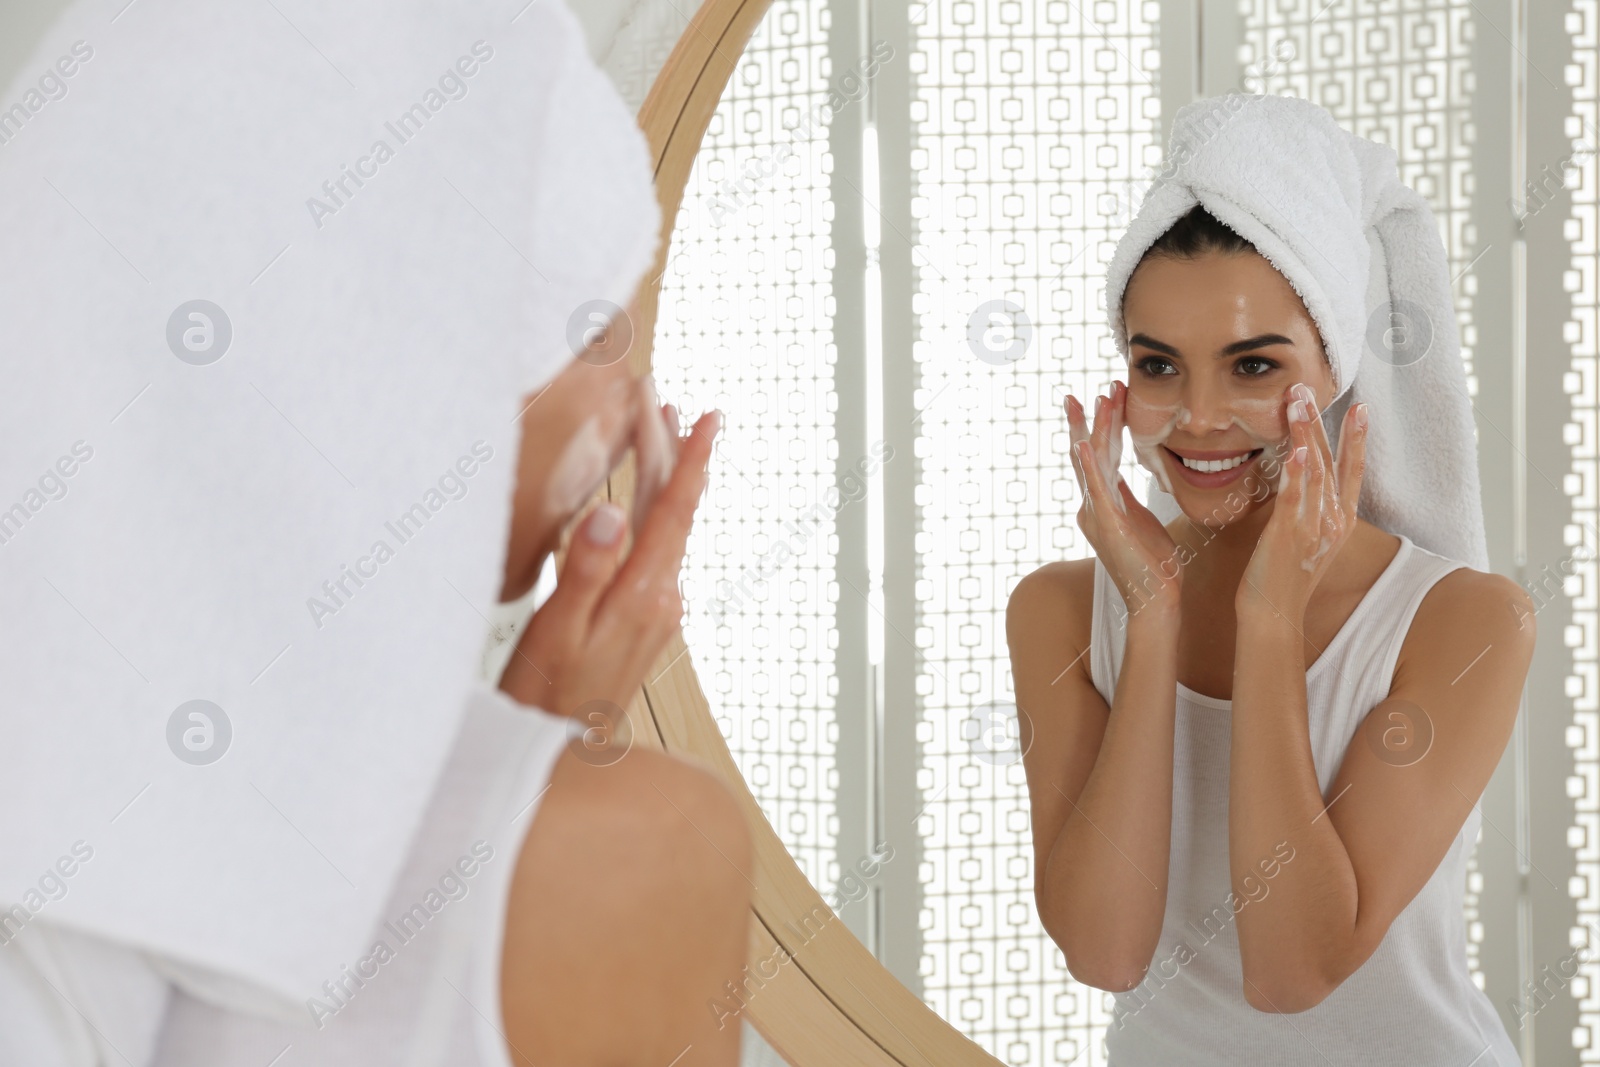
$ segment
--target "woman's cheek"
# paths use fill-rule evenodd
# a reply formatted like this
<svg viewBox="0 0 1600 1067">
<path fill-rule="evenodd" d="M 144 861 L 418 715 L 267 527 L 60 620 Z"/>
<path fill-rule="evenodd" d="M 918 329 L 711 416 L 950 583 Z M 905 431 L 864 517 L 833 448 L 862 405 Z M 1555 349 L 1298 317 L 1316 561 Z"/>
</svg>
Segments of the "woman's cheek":
<svg viewBox="0 0 1600 1067">
<path fill-rule="evenodd" d="M 1258 448 L 1286 442 L 1288 438 L 1288 427 L 1281 398 L 1277 397 L 1237 398 L 1232 405 L 1235 423 L 1250 437 Z"/>
<path fill-rule="evenodd" d="M 610 452 L 600 432 L 600 417 L 592 414 L 570 440 L 551 470 L 545 504 L 546 513 L 552 517 L 564 518 L 575 513 L 598 488 L 609 472 Z"/>
<path fill-rule="evenodd" d="M 590 414 L 568 441 L 550 468 L 542 504 L 544 517 L 559 524 L 568 522 L 601 487 L 632 445 L 636 420 L 635 379 L 622 376 L 608 387 L 603 409 Z"/>
<path fill-rule="evenodd" d="M 1127 425 L 1138 462 L 1155 477 L 1164 492 L 1174 494 L 1174 488 L 1159 449 L 1175 430 L 1188 420 L 1188 412 L 1179 404 L 1155 404 L 1142 399 L 1131 391 L 1127 394 L 1126 405 Z"/>
<path fill-rule="evenodd" d="M 1233 421 L 1250 437 L 1253 445 L 1264 450 L 1256 462 L 1256 470 L 1261 477 L 1251 479 L 1264 484 L 1249 486 L 1249 496 L 1259 502 L 1277 490 L 1288 455 L 1289 433 L 1281 397 L 1241 398 L 1235 401 Z"/>
</svg>

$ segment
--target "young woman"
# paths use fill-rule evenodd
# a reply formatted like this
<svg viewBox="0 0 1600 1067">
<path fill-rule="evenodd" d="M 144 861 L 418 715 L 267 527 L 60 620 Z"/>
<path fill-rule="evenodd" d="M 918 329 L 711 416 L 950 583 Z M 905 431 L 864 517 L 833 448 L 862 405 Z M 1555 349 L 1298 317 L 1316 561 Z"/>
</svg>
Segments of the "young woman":
<svg viewBox="0 0 1600 1067">
<path fill-rule="evenodd" d="M 1498 1016 L 1468 974 L 1461 903 L 1465 868 L 1482 817 L 1475 807 L 1511 733 L 1535 638 L 1532 601 L 1512 580 L 1441 557 L 1356 516 L 1366 458 L 1362 405 L 1347 410 L 1335 455 L 1320 416 L 1334 389 L 1320 333 L 1291 284 L 1253 247 L 1198 206 L 1151 246 L 1128 282 L 1123 308 L 1129 341 L 1128 380 L 1096 400 L 1092 431 L 1076 397 L 1066 401 L 1083 504 L 1076 518 L 1095 555 L 1044 566 L 1021 580 L 1008 602 L 1007 633 L 1022 724 L 1035 846 L 1035 894 L 1040 917 L 1077 981 L 1116 994 L 1107 1041 L 1112 1065 L 1333 1062 L 1484 1065 L 1519 1063 Z M 1150 460 L 1161 465 L 1182 514 L 1163 526 L 1115 473 L 1123 424 Z"/>
<path fill-rule="evenodd" d="M 676 420 L 616 352 L 581 351 L 590 309 L 628 302 L 655 256 L 660 230 L 648 145 L 629 111 L 588 56 L 577 20 L 560 0 L 519 10 L 350 0 L 269 27 L 256 12 L 180 0 L 105 32 L 105 13 L 74 0 L 0 14 L 0 85 L 30 122 L 0 153 L 0 259 L 10 351 L 1 406 L 0 484 L 27 489 L 26 528 L 0 555 L 10 626 L 0 651 L 8 698 L 0 713 L 0 1064 L 39 1066 L 620 1065 L 734 1067 L 741 1033 L 705 1010 L 742 971 L 749 928 L 750 842 L 737 802 L 706 767 L 644 748 L 600 751 L 570 738 L 595 731 L 587 707 L 630 704 L 682 615 L 676 579 L 720 418 L 710 412 L 675 442 Z M 567 531 L 573 538 L 554 592 L 540 602 L 502 685 L 476 678 L 490 605 L 526 590 Z M 72 173 L 71 191 L 130 253 L 86 256 L 37 196 Z M 584 508 L 628 449 L 645 473 L 628 549 L 618 508 Z M 370 147 L 402 112 L 430 126 L 396 161 Z M 305 211 L 306 196 L 328 173 L 337 217 Z M 305 56 L 325 50 L 328 66 L 308 81 Z M 197 138 L 219 169 L 193 171 Z"/>
</svg>

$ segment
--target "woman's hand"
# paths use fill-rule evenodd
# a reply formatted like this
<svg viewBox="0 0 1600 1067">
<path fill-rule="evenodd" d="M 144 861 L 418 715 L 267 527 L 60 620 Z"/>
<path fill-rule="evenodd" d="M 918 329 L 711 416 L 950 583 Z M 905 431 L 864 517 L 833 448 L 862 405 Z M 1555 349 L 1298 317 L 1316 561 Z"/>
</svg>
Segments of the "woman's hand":
<svg viewBox="0 0 1600 1067">
<path fill-rule="evenodd" d="M 1290 436 L 1282 483 L 1269 518 L 1236 592 L 1236 613 L 1264 611 L 1302 621 L 1311 595 L 1357 523 L 1357 506 L 1365 465 L 1365 404 L 1353 405 L 1345 415 L 1337 464 L 1310 388 L 1298 382 L 1285 391 Z"/>
<path fill-rule="evenodd" d="M 593 347 L 586 358 L 575 358 L 539 391 L 524 398 L 516 480 L 500 601 L 519 600 L 534 585 L 545 559 L 561 545 L 578 515 L 631 449 L 635 457 L 634 536 L 656 495 L 664 488 L 676 460 L 677 421 L 672 406 L 660 406 L 650 373 L 635 377 L 624 358 L 608 358 Z M 627 314 L 637 319 L 637 298 Z"/>
<path fill-rule="evenodd" d="M 501 679 L 500 688 L 520 702 L 557 714 L 574 715 L 592 701 L 603 701 L 617 709 L 626 709 L 682 617 L 683 607 L 678 578 L 693 517 L 708 478 L 706 471 L 714 439 L 722 424 L 721 413 L 704 414 L 686 439 L 672 443 L 673 461 L 669 479 L 646 516 L 625 561 L 621 559 L 627 517 L 619 506 L 606 502 L 593 509 L 575 530 L 555 590 L 529 621 Z M 662 413 L 675 428 L 676 410 Z"/>
<path fill-rule="evenodd" d="M 1122 593 L 1131 617 L 1150 608 L 1176 621 L 1181 593 L 1181 571 L 1177 547 L 1163 525 L 1135 496 L 1118 471 L 1127 392 L 1125 384 L 1114 381 L 1111 398 L 1097 397 L 1093 430 L 1088 429 L 1080 402 L 1069 394 L 1066 403 L 1072 440 L 1073 464 L 1085 500 L 1077 515 L 1078 524 Z"/>
<path fill-rule="evenodd" d="M 669 481 L 678 456 L 681 434 L 676 408 L 672 404 L 661 405 L 654 388 L 653 376 L 647 373 L 637 380 L 636 403 L 639 409 L 632 443 L 635 459 L 635 482 L 631 525 L 634 536 L 638 537 L 658 495 Z"/>
</svg>

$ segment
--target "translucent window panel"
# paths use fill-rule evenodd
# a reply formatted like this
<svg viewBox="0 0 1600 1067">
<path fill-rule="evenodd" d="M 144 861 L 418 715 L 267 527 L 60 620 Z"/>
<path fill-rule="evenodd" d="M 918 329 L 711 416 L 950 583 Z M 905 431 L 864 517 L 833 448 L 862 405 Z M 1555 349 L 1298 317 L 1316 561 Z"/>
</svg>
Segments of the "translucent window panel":
<svg viewBox="0 0 1600 1067">
<path fill-rule="evenodd" d="M 1439 225 L 1455 285 L 1456 307 L 1470 398 L 1479 392 L 1473 357 L 1477 278 L 1470 267 L 1483 252 L 1472 222 L 1472 96 L 1475 81 L 1470 63 L 1472 8 L 1470 0 L 1418 0 L 1399 10 L 1375 10 L 1373 4 L 1334 0 L 1242 0 L 1244 89 L 1298 97 L 1325 107 L 1347 130 L 1395 149 L 1401 179 L 1427 199 Z M 1475 983 L 1482 989 L 1479 856 L 1469 862 L 1464 903 L 1468 933 L 1468 963 Z"/>
<path fill-rule="evenodd" d="M 831 210 L 825 99 L 827 6 L 805 0 L 777 0 L 764 18 L 736 68 L 695 162 L 674 232 L 655 335 L 654 372 L 662 398 L 679 404 L 686 422 L 717 406 L 727 419 L 710 464 L 711 480 L 695 520 L 682 573 L 686 641 L 711 708 L 757 801 L 809 879 L 825 891 L 837 881 L 837 814 L 834 529 L 826 492 L 835 479 Z"/>
<path fill-rule="evenodd" d="M 1600 965 L 1594 961 L 1600 926 L 1600 797 L 1595 786 L 1600 774 L 1600 614 L 1597 610 L 1596 528 L 1600 520 L 1600 371 L 1600 282 L 1600 235 L 1597 231 L 1599 166 L 1592 151 L 1563 178 L 1572 201 L 1563 231 L 1572 255 L 1565 286 L 1571 309 L 1564 329 L 1572 361 L 1565 382 L 1571 405 L 1570 420 L 1564 428 L 1573 459 L 1564 484 L 1573 509 L 1564 533 L 1566 556 L 1558 574 L 1543 574 L 1532 590 L 1537 605 L 1555 594 L 1557 584 L 1568 599 L 1571 623 L 1560 637 L 1572 657 L 1564 688 L 1572 703 L 1573 722 L 1567 733 L 1575 754 L 1570 788 L 1575 788 L 1576 823 L 1567 836 L 1575 851 L 1576 882 L 1571 889 L 1577 911 L 1571 944 L 1587 948 L 1572 990 L 1577 999 L 1579 1025 L 1571 1038 L 1582 1063 L 1600 1063 Z M 1565 18 L 1571 45 L 1566 81 L 1574 101 L 1566 132 L 1593 149 L 1600 124 L 1596 48 L 1600 27 L 1593 3 L 1575 5 Z"/>
<path fill-rule="evenodd" d="M 924 1000 L 1004 1063 L 1099 1065 L 1110 994 L 1078 985 L 1036 917 L 1028 790 L 1005 705 L 1015 700 L 1004 630 L 1005 603 L 1019 578 L 1046 562 L 1090 553 L 1073 520 L 1079 503 L 1069 455 L 1063 386 L 1089 396 L 1125 371 L 1104 324 L 1104 270 L 1128 217 L 1124 199 L 1161 159 L 1156 3 L 1067 3 L 1054 0 L 932 0 L 913 21 L 911 208 L 915 220 L 918 389 L 928 399 L 919 420 L 918 621 L 921 765 L 919 771 L 924 890 L 922 979 Z M 1148 477 L 1129 457 L 1123 474 L 1141 496 Z M 1021 359 L 1000 355 L 1021 344 Z"/>
</svg>

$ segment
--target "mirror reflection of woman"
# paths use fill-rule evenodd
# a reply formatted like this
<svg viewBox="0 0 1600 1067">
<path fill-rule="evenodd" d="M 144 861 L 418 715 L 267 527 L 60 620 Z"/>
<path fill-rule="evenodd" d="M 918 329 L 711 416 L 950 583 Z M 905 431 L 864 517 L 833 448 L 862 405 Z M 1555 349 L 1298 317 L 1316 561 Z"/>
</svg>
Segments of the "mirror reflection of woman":
<svg viewBox="0 0 1600 1067">
<path fill-rule="evenodd" d="M 1516 582 L 1435 553 L 1356 514 L 1370 463 L 1365 404 L 1350 404 L 1338 424 L 1336 448 L 1322 417 L 1337 388 L 1322 334 L 1294 285 L 1249 242 L 1198 205 L 1145 251 L 1124 290 L 1127 374 L 1086 413 L 1076 396 L 1066 401 L 1083 504 L 1075 517 L 1094 555 L 1041 567 L 1021 580 L 1008 603 L 1007 626 L 1031 802 L 1037 912 L 1076 981 L 1116 994 L 1107 1045 L 1115 1067 L 1162 1063 L 1335 1062 L 1519 1064 L 1500 1018 L 1468 974 L 1461 892 L 1480 816 L 1475 807 L 1511 735 L 1535 640 L 1534 605 Z M 1124 426 L 1182 513 L 1164 524 L 1116 473 Z"/>
</svg>

